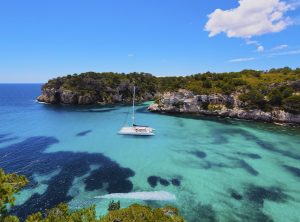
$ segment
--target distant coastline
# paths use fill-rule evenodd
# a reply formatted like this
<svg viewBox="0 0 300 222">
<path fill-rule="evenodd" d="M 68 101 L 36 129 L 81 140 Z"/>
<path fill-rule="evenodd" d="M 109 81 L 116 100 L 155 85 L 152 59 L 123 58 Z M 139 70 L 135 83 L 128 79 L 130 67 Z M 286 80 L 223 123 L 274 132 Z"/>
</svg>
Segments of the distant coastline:
<svg viewBox="0 0 300 222">
<path fill-rule="evenodd" d="M 268 71 L 244 70 L 240 72 L 220 73 L 205 73 L 181 77 L 156 77 L 147 73 L 97 73 L 91 72 L 64 76 L 49 80 L 42 88 L 42 94 L 36 99 L 40 102 L 48 104 L 59 104 L 82 105 L 99 104 L 103 105 L 128 104 L 131 99 L 133 85 L 137 87 L 136 94 L 136 98 L 137 102 L 143 102 L 151 100 L 155 100 L 154 104 L 149 106 L 149 110 L 153 112 L 160 112 L 172 114 L 176 113 L 199 114 L 271 122 L 300 124 L 300 69 L 291 69 L 286 67 L 279 69 L 272 69 Z"/>
</svg>

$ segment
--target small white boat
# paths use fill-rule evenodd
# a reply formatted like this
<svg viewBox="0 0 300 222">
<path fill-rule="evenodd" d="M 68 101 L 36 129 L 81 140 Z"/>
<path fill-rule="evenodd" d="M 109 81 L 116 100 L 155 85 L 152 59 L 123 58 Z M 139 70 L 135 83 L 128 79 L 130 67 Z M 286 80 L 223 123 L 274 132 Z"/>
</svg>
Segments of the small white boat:
<svg viewBox="0 0 300 222">
<path fill-rule="evenodd" d="M 123 135 L 143 136 L 153 136 L 155 135 L 153 131 L 156 130 L 148 126 L 136 125 L 135 122 L 135 102 L 134 104 L 135 98 L 135 88 L 134 86 L 133 93 L 133 99 L 132 116 L 132 126 L 126 126 L 122 127 L 118 133 L 118 134 Z"/>
</svg>

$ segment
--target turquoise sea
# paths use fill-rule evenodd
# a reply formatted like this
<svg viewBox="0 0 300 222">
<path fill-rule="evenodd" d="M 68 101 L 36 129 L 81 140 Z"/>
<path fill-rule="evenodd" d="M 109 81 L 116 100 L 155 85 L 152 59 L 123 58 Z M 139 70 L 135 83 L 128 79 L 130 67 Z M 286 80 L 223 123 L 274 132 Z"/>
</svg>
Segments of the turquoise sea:
<svg viewBox="0 0 300 222">
<path fill-rule="evenodd" d="M 1 84 L 0 89 L 0 167 L 6 171 L 24 174 L 30 179 L 30 183 L 17 197 L 17 205 L 11 211 L 22 217 L 39 210 L 52 207 L 61 202 L 69 202 L 71 209 L 96 205 L 98 215 L 105 215 L 109 199 L 97 199 L 93 197 L 110 193 L 166 191 L 176 196 L 176 201 L 152 201 L 121 199 L 121 206 L 124 207 L 134 202 L 153 206 L 176 205 L 188 222 L 213 221 L 300 221 L 300 129 L 296 127 L 287 127 L 268 124 L 218 118 L 178 116 L 171 116 L 148 113 L 146 104 L 142 104 L 137 107 L 137 123 L 150 125 L 156 129 L 156 137 L 131 137 L 117 135 L 117 131 L 123 126 L 128 110 L 132 107 L 124 106 L 105 107 L 95 106 L 55 106 L 36 103 L 35 98 L 39 95 L 41 84 Z"/>
</svg>

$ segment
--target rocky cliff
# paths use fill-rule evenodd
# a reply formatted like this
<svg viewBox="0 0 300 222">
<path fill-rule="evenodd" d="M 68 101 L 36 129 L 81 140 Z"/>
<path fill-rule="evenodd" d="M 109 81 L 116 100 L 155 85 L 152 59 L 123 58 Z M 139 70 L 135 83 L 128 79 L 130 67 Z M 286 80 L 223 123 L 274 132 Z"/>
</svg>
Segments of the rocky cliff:
<svg viewBox="0 0 300 222">
<path fill-rule="evenodd" d="M 151 81 L 154 77 L 148 74 L 134 74 L 128 75 L 109 73 L 85 73 L 78 75 L 71 75 L 49 80 L 42 88 L 42 94 L 36 99 L 40 102 L 43 102 L 51 104 L 70 104 L 74 105 L 103 104 L 129 103 L 132 101 L 133 87 L 136 84 L 136 101 L 140 102 L 143 101 L 153 100 L 154 96 L 156 92 L 155 87 L 155 83 Z"/>
<path fill-rule="evenodd" d="M 77 105 L 100 104 L 104 105 L 108 104 L 125 103 L 130 103 L 132 100 L 132 94 L 130 95 L 125 94 L 117 89 L 108 91 L 102 91 L 102 93 L 105 93 L 105 96 L 101 95 L 101 92 L 97 93 L 83 93 L 79 91 L 74 90 L 49 88 L 44 88 L 42 94 L 36 99 L 41 102 L 52 104 L 64 104 Z M 153 100 L 155 94 L 148 93 L 144 94 L 137 95 L 136 101 L 140 102 L 145 101 Z"/>
<path fill-rule="evenodd" d="M 300 114 L 293 114 L 285 111 L 278 108 L 275 108 L 271 111 L 266 112 L 259 109 L 244 109 L 248 105 L 238 99 L 239 93 L 233 93 L 229 95 L 218 94 L 204 95 L 194 95 L 191 91 L 185 90 L 179 90 L 175 92 L 169 92 L 161 94 L 154 104 L 150 105 L 148 109 L 152 112 L 169 113 L 201 114 L 225 117 L 237 118 L 242 119 L 262 121 L 268 122 L 291 123 L 295 123 L 300 124 Z"/>
</svg>

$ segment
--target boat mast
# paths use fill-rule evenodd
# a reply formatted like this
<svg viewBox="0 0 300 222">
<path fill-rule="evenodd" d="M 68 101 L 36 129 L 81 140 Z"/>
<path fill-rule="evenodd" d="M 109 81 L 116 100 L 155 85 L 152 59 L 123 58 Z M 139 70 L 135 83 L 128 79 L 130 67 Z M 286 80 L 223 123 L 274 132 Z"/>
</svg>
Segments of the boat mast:
<svg viewBox="0 0 300 222">
<path fill-rule="evenodd" d="M 132 127 L 134 125 L 135 115 L 135 85 L 133 88 L 133 107 L 132 114 L 133 112 L 132 117 Z"/>
</svg>

